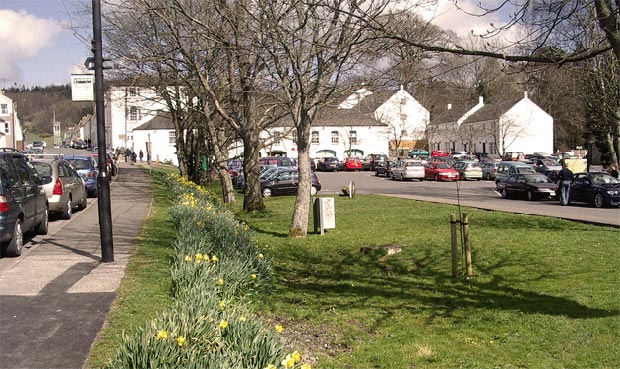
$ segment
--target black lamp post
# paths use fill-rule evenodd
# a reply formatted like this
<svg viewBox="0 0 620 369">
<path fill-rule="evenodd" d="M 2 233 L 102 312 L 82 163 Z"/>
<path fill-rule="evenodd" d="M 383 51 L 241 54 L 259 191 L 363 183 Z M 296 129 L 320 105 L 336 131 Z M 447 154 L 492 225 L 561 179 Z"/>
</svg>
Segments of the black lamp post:
<svg viewBox="0 0 620 369">
<path fill-rule="evenodd" d="M 106 165 L 107 161 L 106 154 L 106 144 L 104 102 L 103 74 L 102 38 L 101 15 L 101 4 L 100 0 L 92 0 L 93 24 L 93 34 L 92 49 L 94 56 L 95 86 L 95 95 L 97 127 L 98 163 L 99 171 L 97 182 L 99 195 L 98 204 L 102 258 L 102 262 L 114 262 L 112 228 L 110 198 L 110 179 L 106 170 Z"/>
</svg>

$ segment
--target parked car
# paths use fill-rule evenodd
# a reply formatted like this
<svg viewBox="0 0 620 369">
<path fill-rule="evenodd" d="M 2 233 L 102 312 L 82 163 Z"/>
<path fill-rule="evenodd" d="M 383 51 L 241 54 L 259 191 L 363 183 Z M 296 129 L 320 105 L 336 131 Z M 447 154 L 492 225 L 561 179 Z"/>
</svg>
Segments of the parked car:
<svg viewBox="0 0 620 369">
<path fill-rule="evenodd" d="M 412 159 L 407 159 L 396 162 L 394 166 L 391 171 L 391 178 L 393 179 L 408 180 L 417 179 L 421 181 L 424 180 L 425 173 L 425 169 L 421 161 Z"/>
<path fill-rule="evenodd" d="M 106 151 L 106 171 L 108 175 L 112 176 L 116 176 L 118 169 L 117 170 L 117 165 L 114 159 L 110 153 Z M 93 157 L 95 159 L 95 163 L 97 163 L 98 163 L 99 154 L 96 152 L 92 152 L 89 156 Z M 98 164 L 97 164 L 97 168 L 98 168 Z"/>
<path fill-rule="evenodd" d="M 532 166 L 526 163 L 517 161 L 503 161 L 499 163 L 498 168 L 495 179 L 496 189 L 500 191 L 499 183 L 509 177 L 510 175 L 519 173 L 524 174 L 535 174 L 536 172 Z"/>
<path fill-rule="evenodd" d="M 428 179 L 438 181 L 454 181 L 459 180 L 460 176 L 459 172 L 445 162 L 429 162 L 425 168 L 425 179 Z"/>
<path fill-rule="evenodd" d="M 76 140 L 71 143 L 71 147 L 74 149 L 87 149 L 88 146 L 86 142 L 81 140 Z"/>
<path fill-rule="evenodd" d="M 518 173 L 509 176 L 504 180 L 500 182 L 500 188 L 499 190 L 502 198 L 519 197 L 527 198 L 529 201 L 549 198 L 555 196 L 558 185 L 544 175 L 538 173 L 532 174 L 522 174 Z"/>
<path fill-rule="evenodd" d="M 269 197 L 277 195 L 296 194 L 298 190 L 298 169 L 281 169 L 264 180 L 260 182 L 262 197 Z M 311 188 L 311 195 L 316 195 L 321 188 L 320 181 L 314 172 L 311 172 L 312 187 Z"/>
<path fill-rule="evenodd" d="M 385 161 L 386 162 L 382 165 L 376 165 L 375 168 L 375 176 L 379 176 L 381 175 L 385 177 L 386 178 L 391 178 L 392 169 L 395 164 L 400 160 L 397 159 L 389 161 L 391 160 Z"/>
<path fill-rule="evenodd" d="M 431 162 L 440 162 L 447 163 L 451 168 L 456 161 L 455 159 L 449 156 L 435 156 L 437 157 L 432 157 L 428 160 L 429 164 Z"/>
<path fill-rule="evenodd" d="M 87 193 L 89 197 L 97 197 L 98 195 L 97 179 L 98 175 L 98 169 L 96 161 L 92 156 L 87 156 L 69 155 L 62 157 L 66 160 L 74 167 L 84 181 L 85 186 Z"/>
<path fill-rule="evenodd" d="M 40 159 L 32 162 L 31 163 L 42 180 L 44 189 L 48 200 L 50 214 L 55 213 L 60 215 L 62 219 L 70 219 L 74 209 L 83 210 L 87 205 L 87 194 L 84 181 L 68 161 L 61 159 L 44 160 Z"/>
<path fill-rule="evenodd" d="M 338 171 L 340 168 L 340 163 L 338 159 L 334 157 L 325 157 L 317 162 L 316 169 L 318 171 Z"/>
<path fill-rule="evenodd" d="M 482 170 L 479 162 L 471 161 L 457 161 L 452 167 L 459 172 L 461 180 L 482 180 Z"/>
<path fill-rule="evenodd" d="M 267 157 L 259 157 L 259 167 L 263 168 L 264 167 L 287 167 L 291 168 L 296 166 L 295 162 L 290 158 L 282 156 L 271 156 Z"/>
<path fill-rule="evenodd" d="M 370 154 L 366 156 L 366 157 L 362 162 L 362 169 L 366 171 L 366 170 L 371 171 L 375 171 L 376 167 L 379 166 L 385 166 L 385 163 L 389 160 L 387 155 L 383 154 Z"/>
<path fill-rule="evenodd" d="M 499 165 L 499 162 L 498 162 L 492 161 L 494 162 L 483 162 L 480 164 L 482 172 L 482 177 L 487 180 L 491 180 L 495 179 L 497 170 Z"/>
<path fill-rule="evenodd" d="M 24 242 L 24 233 L 33 231 L 39 234 L 48 234 L 48 217 L 49 213 L 47 200 L 41 179 L 34 168 L 29 162 L 26 156 L 11 149 L 0 149 L 0 251 L 2 255 L 12 257 L 21 255 Z"/>
<path fill-rule="evenodd" d="M 362 162 L 357 158 L 346 158 L 341 164 L 341 169 L 345 171 L 361 171 L 362 169 Z"/>
<path fill-rule="evenodd" d="M 574 181 L 571 189 L 569 202 L 585 202 L 590 204 L 595 207 L 600 208 L 606 206 L 620 206 L 620 180 L 604 172 L 585 172 L 574 174 Z"/>
</svg>

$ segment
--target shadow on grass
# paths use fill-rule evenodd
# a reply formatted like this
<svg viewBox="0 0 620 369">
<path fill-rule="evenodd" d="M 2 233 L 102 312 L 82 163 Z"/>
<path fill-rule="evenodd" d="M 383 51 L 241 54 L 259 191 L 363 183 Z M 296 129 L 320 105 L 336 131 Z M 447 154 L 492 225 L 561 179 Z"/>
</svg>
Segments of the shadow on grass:
<svg viewBox="0 0 620 369">
<path fill-rule="evenodd" d="M 278 270 L 278 274 L 287 276 L 282 282 L 287 290 L 294 291 L 297 296 L 314 296 L 316 303 L 339 309 L 357 308 L 361 309 L 372 308 L 380 310 L 405 309 L 414 312 L 427 312 L 430 317 L 450 317 L 459 315 L 466 309 L 509 311 L 515 311 L 527 314 L 540 314 L 578 319 L 584 319 L 619 316 L 620 310 L 616 309 L 609 310 L 590 307 L 570 299 L 511 287 L 504 285 L 499 277 L 489 282 L 471 281 L 461 281 L 452 282 L 450 276 L 443 271 L 433 269 L 445 256 L 427 254 L 420 258 L 414 259 L 409 267 L 388 264 L 365 256 L 343 255 L 326 263 L 326 259 L 313 258 L 306 254 L 304 258 L 304 266 L 297 265 L 297 270 Z"/>
</svg>

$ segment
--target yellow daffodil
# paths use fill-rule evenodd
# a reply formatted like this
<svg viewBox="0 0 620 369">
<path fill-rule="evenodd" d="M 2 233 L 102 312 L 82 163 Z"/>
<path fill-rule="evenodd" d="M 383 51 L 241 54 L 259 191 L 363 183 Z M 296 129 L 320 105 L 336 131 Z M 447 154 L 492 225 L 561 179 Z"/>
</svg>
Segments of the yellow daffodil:
<svg viewBox="0 0 620 369">
<path fill-rule="evenodd" d="M 187 262 L 191 262 L 192 260 L 191 256 L 187 255 L 185 257 L 185 261 Z"/>
<path fill-rule="evenodd" d="M 244 316 L 241 316 L 239 319 L 239 321 L 244 322 L 248 319 Z"/>
<path fill-rule="evenodd" d="M 309 364 L 305 364 L 301 365 L 300 369 L 311 369 L 311 365 Z"/>
<path fill-rule="evenodd" d="M 219 259 L 215 256 L 212 256 L 211 260 L 213 263 L 217 263 Z"/>
<path fill-rule="evenodd" d="M 225 309 L 226 305 L 227 304 L 223 301 L 221 301 L 220 304 L 220 309 L 223 309 L 221 310 Z"/>
<path fill-rule="evenodd" d="M 219 278 L 217 284 L 220 286 L 224 285 L 224 280 L 221 278 Z"/>
<path fill-rule="evenodd" d="M 259 253 L 258 257 L 259 259 L 263 259 L 264 257 L 265 256 L 261 253 Z"/>
<path fill-rule="evenodd" d="M 282 325 L 277 324 L 275 328 L 276 332 L 280 333 L 284 330 L 283 329 Z"/>
<path fill-rule="evenodd" d="M 180 346 L 186 345 L 187 342 L 185 337 L 183 336 L 179 336 L 177 339 L 177 344 Z"/>
<path fill-rule="evenodd" d="M 221 320 L 220 325 L 219 323 L 219 328 L 222 329 L 223 329 L 227 328 L 228 324 L 229 323 L 225 320 Z"/>
<path fill-rule="evenodd" d="M 291 355 L 291 356 L 295 362 L 295 363 L 299 363 L 297 362 L 301 361 L 301 356 L 298 351 L 294 351 Z"/>
<path fill-rule="evenodd" d="M 163 339 L 167 338 L 168 335 L 166 330 L 162 330 L 158 331 L 156 338 L 159 339 Z"/>
<path fill-rule="evenodd" d="M 287 368 L 293 368 L 295 365 L 294 359 L 292 358 L 290 354 L 286 356 L 286 357 L 281 363 L 281 365 L 286 367 Z"/>
<path fill-rule="evenodd" d="M 203 260 L 203 255 L 200 253 L 199 253 L 195 254 L 196 261 L 197 260 Z"/>
<path fill-rule="evenodd" d="M 256 279 L 257 277 L 257 275 L 256 274 L 252 274 L 251 277 L 252 279 Z"/>
</svg>

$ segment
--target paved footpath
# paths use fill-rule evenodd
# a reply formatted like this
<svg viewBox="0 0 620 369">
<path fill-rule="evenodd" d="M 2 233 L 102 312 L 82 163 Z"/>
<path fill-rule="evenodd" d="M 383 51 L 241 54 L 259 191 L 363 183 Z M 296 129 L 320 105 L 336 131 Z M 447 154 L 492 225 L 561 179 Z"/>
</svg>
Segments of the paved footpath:
<svg viewBox="0 0 620 369">
<path fill-rule="evenodd" d="M 151 196 L 147 172 L 138 167 L 119 162 L 119 174 L 112 182 L 110 188 L 114 258 L 114 262 L 102 263 L 97 201 L 92 202 L 84 211 L 74 213 L 73 217 L 60 229 L 56 229 L 45 236 L 38 236 L 29 242 L 30 248 L 25 250 L 21 258 L 0 258 L 0 369 L 78 369 L 83 367 L 95 338 L 104 323 L 120 282 L 124 276 L 131 246 L 141 228 L 150 208 Z"/>
</svg>

